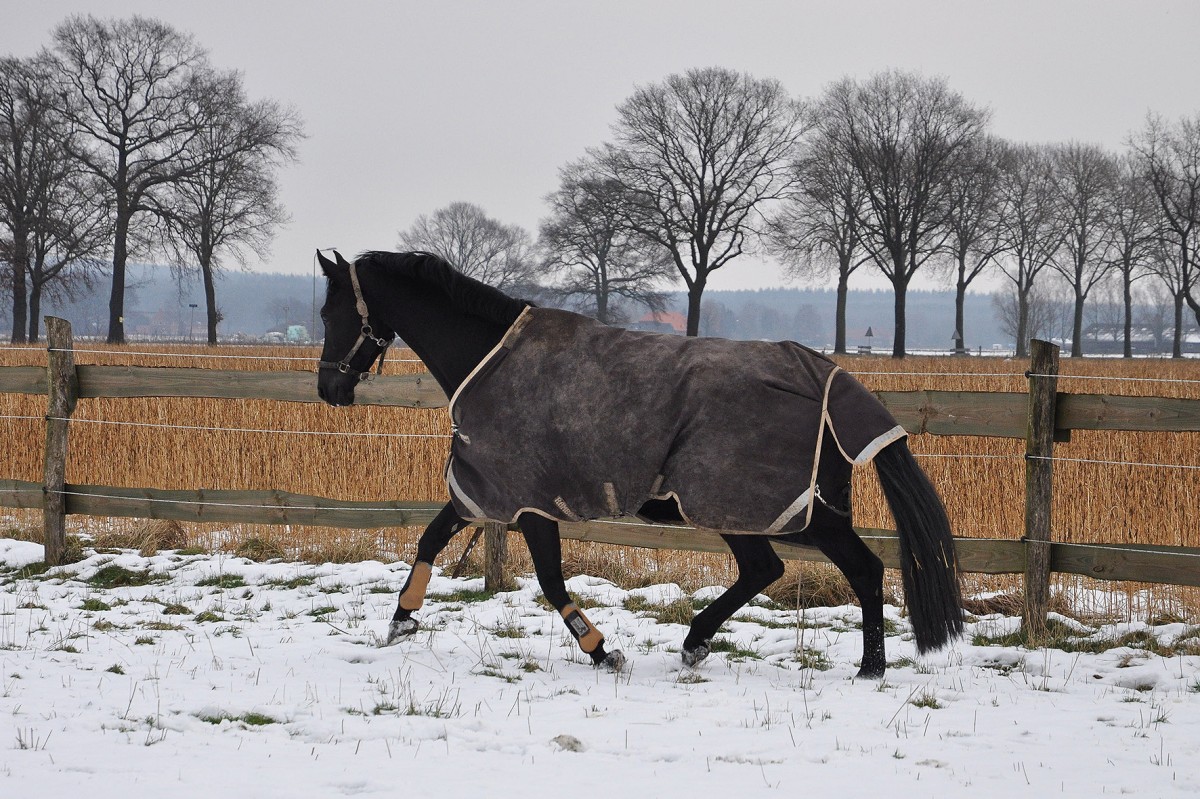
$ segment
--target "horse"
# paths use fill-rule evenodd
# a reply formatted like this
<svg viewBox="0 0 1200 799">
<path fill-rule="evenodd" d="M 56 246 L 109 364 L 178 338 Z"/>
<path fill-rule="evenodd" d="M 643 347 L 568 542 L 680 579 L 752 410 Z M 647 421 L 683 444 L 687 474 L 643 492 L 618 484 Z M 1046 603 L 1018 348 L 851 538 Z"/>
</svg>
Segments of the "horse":
<svg viewBox="0 0 1200 799">
<path fill-rule="evenodd" d="M 381 371 L 387 349 L 397 336 L 416 353 L 450 400 L 453 439 L 446 474 L 450 499 L 422 534 L 384 646 L 413 636 L 436 558 L 459 530 L 485 520 L 516 525 L 527 544 L 541 590 L 594 665 L 620 671 L 626 661 L 574 602 L 564 584 L 559 522 L 625 516 L 715 530 L 729 547 L 739 572 L 733 585 L 694 617 L 680 649 L 684 665 L 695 666 L 711 653 L 713 637 L 724 622 L 785 572 L 771 541 L 818 548 L 844 575 L 862 607 L 862 654 L 858 677 L 879 679 L 885 671 L 882 563 L 852 527 L 849 486 L 852 466 L 873 462 L 898 532 L 902 581 L 916 646 L 924 654 L 963 634 L 961 602 L 951 529 L 939 496 L 907 447 L 905 434 L 870 391 L 824 356 L 794 343 L 739 342 L 610 328 L 573 312 L 535 306 L 462 274 L 437 254 L 366 252 L 350 262 L 316 253 L 328 283 L 321 313 L 325 334 L 317 381 L 320 400 L 337 407 L 353 404 L 356 384 Z"/>
</svg>

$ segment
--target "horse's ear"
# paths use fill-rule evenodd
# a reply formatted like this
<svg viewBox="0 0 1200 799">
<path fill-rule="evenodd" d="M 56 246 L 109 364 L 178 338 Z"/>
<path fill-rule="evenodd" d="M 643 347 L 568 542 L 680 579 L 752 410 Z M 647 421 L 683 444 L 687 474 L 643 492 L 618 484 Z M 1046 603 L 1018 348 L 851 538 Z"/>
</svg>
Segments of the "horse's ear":
<svg viewBox="0 0 1200 799">
<path fill-rule="evenodd" d="M 328 277 L 332 277 L 332 271 L 336 264 L 323 256 L 319 249 L 317 252 L 317 258 L 323 272 Z"/>
<path fill-rule="evenodd" d="M 334 253 L 336 261 L 338 266 L 345 268 L 349 268 L 349 263 L 342 257 L 340 253 L 335 250 Z"/>
</svg>

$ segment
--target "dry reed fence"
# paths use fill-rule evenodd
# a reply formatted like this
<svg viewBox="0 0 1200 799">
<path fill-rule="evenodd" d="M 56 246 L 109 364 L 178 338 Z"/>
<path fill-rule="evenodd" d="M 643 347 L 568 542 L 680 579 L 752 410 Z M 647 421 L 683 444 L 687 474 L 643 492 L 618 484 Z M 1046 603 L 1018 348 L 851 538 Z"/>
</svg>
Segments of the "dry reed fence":
<svg viewBox="0 0 1200 799">
<path fill-rule="evenodd" d="M 349 500 L 445 500 L 441 477 L 450 431 L 445 411 L 370 406 L 336 409 L 319 404 L 242 400 L 153 398 L 81 400 L 73 418 L 67 480 L 72 483 L 174 489 L 275 489 Z M 1077 543 L 1131 543 L 1200 546 L 1200 471 L 1149 464 L 1200 466 L 1200 433 L 1073 432 L 1071 442 L 1056 446 L 1053 541 Z M 945 501 L 957 536 L 1018 539 L 1023 528 L 1024 477 L 1023 442 L 1011 439 L 920 435 L 910 441 Z M 411 558 L 419 528 L 354 531 L 295 526 L 184 524 L 189 544 L 213 549 L 255 551 L 312 559 Z M 839 362 L 873 390 L 1026 391 L 1028 361 L 996 358 L 912 357 L 899 362 L 887 357 L 849 356 Z M 728 556 L 627 548 L 566 541 L 563 548 L 569 568 L 633 585 L 669 580 L 691 587 L 730 582 L 733 564 Z M 291 347 L 196 347 L 132 345 L 122 348 L 79 342 L 75 361 L 80 364 L 146 365 L 255 370 L 313 370 L 316 350 Z M 1200 360 L 1063 359 L 1060 392 L 1200 398 Z M 1099 582 L 1067 575 L 1055 575 L 1057 594 L 1075 614 L 1111 617 L 1194 616 L 1200 597 L 1194 589 Z M 41 479 L 44 397 L 0 393 L 0 416 L 33 416 L 37 420 L 0 418 L 0 436 L 7 454 L 0 478 L 36 481 Z M 857 526 L 892 527 L 871 469 L 859 469 L 855 477 Z M 846 601 L 850 597 L 825 567 L 789 562 L 789 573 L 772 594 L 794 595 L 798 579 Z M 72 528 L 98 536 L 116 530 L 135 537 L 145 522 L 72 517 Z M 966 575 L 968 593 L 1015 591 L 1019 577 Z M 44 349 L 0 348 L 0 366 L 44 366 Z M 388 361 L 389 373 L 424 371 L 412 354 L 401 350 Z M 34 528 L 38 517 L 13 512 L 13 525 Z M 517 570 L 530 571 L 520 546 L 511 548 Z M 443 564 L 456 561 L 466 536 L 443 555 Z M 185 428 L 233 428 L 288 432 L 234 432 Z"/>
</svg>

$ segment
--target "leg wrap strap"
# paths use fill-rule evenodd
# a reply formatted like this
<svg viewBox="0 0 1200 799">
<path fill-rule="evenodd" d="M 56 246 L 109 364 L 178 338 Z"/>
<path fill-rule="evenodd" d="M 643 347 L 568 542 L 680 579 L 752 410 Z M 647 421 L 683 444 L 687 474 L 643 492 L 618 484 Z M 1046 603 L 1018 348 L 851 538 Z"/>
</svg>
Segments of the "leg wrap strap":
<svg viewBox="0 0 1200 799">
<path fill-rule="evenodd" d="M 560 612 L 570 632 L 577 640 L 582 650 L 586 653 L 592 653 L 603 643 L 604 637 L 591 623 L 583 613 L 577 607 L 574 603 L 570 603 L 562 608 Z"/>
<path fill-rule="evenodd" d="M 413 611 L 421 609 L 432 573 L 432 565 L 422 561 L 418 561 L 413 566 L 406 584 L 399 598 L 399 607 L 404 610 Z"/>
</svg>

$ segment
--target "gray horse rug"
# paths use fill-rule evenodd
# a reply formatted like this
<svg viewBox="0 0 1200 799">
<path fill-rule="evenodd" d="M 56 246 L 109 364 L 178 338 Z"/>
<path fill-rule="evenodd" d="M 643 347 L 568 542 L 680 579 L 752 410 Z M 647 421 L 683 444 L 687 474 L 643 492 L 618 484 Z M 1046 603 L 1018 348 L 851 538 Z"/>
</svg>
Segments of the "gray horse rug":
<svg viewBox="0 0 1200 799">
<path fill-rule="evenodd" d="M 674 500 L 680 517 L 692 526 L 720 531 L 774 534 L 802 531 L 811 521 L 814 497 L 841 495 L 849 479 L 849 464 L 863 464 L 906 433 L 876 397 L 829 359 L 795 342 L 755 342 L 680 336 L 620 329 L 565 310 L 529 307 L 454 394 L 449 405 L 454 434 L 445 473 L 455 510 L 465 520 L 510 523 L 527 510 L 561 522 L 639 515 L 651 500 Z M 841 485 L 817 485 L 821 453 L 839 452 L 845 462 L 832 471 Z M 823 439 L 832 434 L 836 449 Z"/>
</svg>

